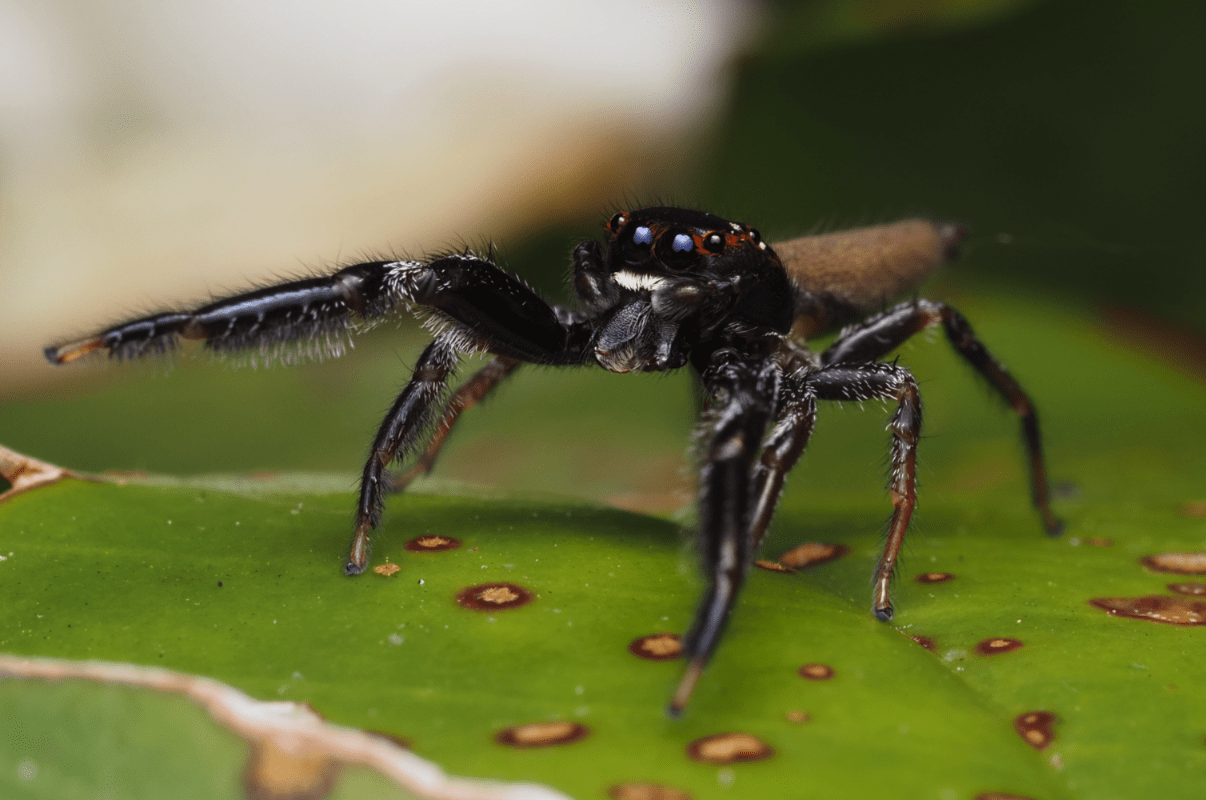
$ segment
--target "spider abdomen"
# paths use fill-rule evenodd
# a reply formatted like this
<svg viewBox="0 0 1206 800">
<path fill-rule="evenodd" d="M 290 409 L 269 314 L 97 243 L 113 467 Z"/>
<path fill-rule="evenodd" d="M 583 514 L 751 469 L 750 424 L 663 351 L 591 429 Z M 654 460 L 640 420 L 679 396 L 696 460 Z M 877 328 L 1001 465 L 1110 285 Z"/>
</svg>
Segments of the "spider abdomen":
<svg viewBox="0 0 1206 800">
<path fill-rule="evenodd" d="M 911 219 L 890 224 L 802 237 L 774 244 L 773 248 L 798 291 L 793 332 L 798 338 L 807 338 L 884 308 L 894 299 L 916 289 L 940 266 L 958 256 L 958 246 L 967 231 L 962 225 Z"/>
</svg>

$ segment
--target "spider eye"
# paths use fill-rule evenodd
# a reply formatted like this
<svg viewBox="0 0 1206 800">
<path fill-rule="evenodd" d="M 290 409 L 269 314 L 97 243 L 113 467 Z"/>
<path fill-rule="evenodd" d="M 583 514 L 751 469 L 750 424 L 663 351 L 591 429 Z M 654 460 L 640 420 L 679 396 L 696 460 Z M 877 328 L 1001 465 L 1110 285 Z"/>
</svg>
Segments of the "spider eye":
<svg viewBox="0 0 1206 800">
<path fill-rule="evenodd" d="M 748 231 L 749 236 L 755 245 L 761 244 L 762 239 L 759 231 L 755 228 L 749 228 Z"/>
<path fill-rule="evenodd" d="M 721 253 L 724 248 L 724 238 L 719 232 L 712 232 L 703 238 L 703 247 L 708 251 L 715 254 Z"/>
<path fill-rule="evenodd" d="M 623 212 L 618 212 L 608 221 L 607 228 L 613 232 L 618 230 L 626 224 L 627 218 Z"/>
<path fill-rule="evenodd" d="M 637 244 L 650 244 L 652 241 L 652 233 L 649 227 L 644 226 L 640 226 L 635 229 L 633 237 L 633 242 Z"/>
<path fill-rule="evenodd" d="M 677 228 L 660 232 L 653 246 L 653 256 L 661 266 L 672 271 L 689 271 L 698 267 L 702 259 L 701 249 L 697 248 L 693 234 L 690 229 Z"/>
</svg>

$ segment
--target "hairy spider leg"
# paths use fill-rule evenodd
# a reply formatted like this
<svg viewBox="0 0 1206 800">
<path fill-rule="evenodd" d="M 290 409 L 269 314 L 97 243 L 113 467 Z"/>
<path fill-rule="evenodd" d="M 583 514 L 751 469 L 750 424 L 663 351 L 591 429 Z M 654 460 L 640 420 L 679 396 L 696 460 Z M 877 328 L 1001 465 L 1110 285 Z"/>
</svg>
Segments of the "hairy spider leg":
<svg viewBox="0 0 1206 800">
<path fill-rule="evenodd" d="M 111 358 L 126 359 L 172 350 L 180 338 L 203 340 L 206 348 L 218 353 L 257 350 L 266 357 L 287 343 L 318 339 L 318 355 L 337 355 L 342 347 L 331 337 L 347 332 L 358 319 L 370 321 L 414 303 L 428 308 L 438 335 L 420 357 L 413 376 L 381 424 L 362 476 L 356 531 L 345 571 L 356 575 L 367 566 L 370 534 L 381 516 L 385 468 L 395 456 L 413 449 L 431 420 L 433 404 L 438 404 L 461 354 L 487 350 L 506 363 L 579 364 L 585 360 L 592 327 L 586 318 L 551 306 L 528 286 L 489 261 L 469 254 L 443 256 L 430 261 L 375 261 L 348 266 L 328 276 L 288 282 L 224 298 L 188 311 L 159 313 L 112 326 L 92 336 L 45 349 L 46 357 L 54 363 L 65 363 L 97 350 L 107 350 Z"/>
<path fill-rule="evenodd" d="M 756 549 L 764 537 L 778 503 L 786 477 L 800 457 L 807 445 L 815 426 L 816 414 L 816 399 L 810 390 L 796 396 L 788 405 L 765 442 L 763 452 L 755 473 L 755 505 L 751 517 L 749 533 L 752 546 Z"/>
<path fill-rule="evenodd" d="M 258 349 L 266 355 L 290 342 L 308 342 L 314 356 L 338 355 L 344 347 L 340 338 L 357 319 L 372 320 L 396 309 L 398 298 L 387 284 L 397 262 L 380 261 L 352 265 L 325 277 L 293 281 L 224 298 L 189 311 L 158 313 L 115 325 L 88 337 L 45 349 L 45 355 L 53 364 L 67 363 L 93 351 L 106 350 L 111 358 L 122 360 L 172 351 L 180 338 L 204 341 L 204 346 L 216 354 Z"/>
<path fill-rule="evenodd" d="M 752 547 L 756 550 L 764 537 L 779 501 L 787 475 L 794 467 L 809 442 L 816 420 L 816 397 L 805 381 L 798 377 L 807 373 L 786 372 L 783 377 L 779 400 L 780 408 L 776 415 L 771 432 L 763 443 L 763 450 L 754 474 L 755 485 L 754 489 L 755 505 L 751 514 L 749 533 Z"/>
<path fill-rule="evenodd" d="M 864 364 L 843 364 L 823 369 L 810 375 L 808 381 L 819 400 L 840 401 L 895 400 L 899 405 L 888 426 L 892 435 L 889 488 L 894 510 L 890 521 L 883 554 L 873 577 L 873 613 L 882 621 L 890 620 L 893 615 L 890 593 L 890 586 L 895 566 L 916 502 L 916 450 L 922 423 L 922 411 L 919 390 L 915 380 L 909 370 L 889 364 L 868 363 Z"/>
<path fill-rule="evenodd" d="M 462 413 L 480 403 L 504 380 L 509 377 L 522 362 L 505 356 L 497 356 L 492 359 L 460 387 L 446 405 L 440 420 L 428 442 L 427 447 L 411 469 L 393 479 L 392 491 L 401 492 L 416 478 L 431 471 L 440 451 Z M 571 325 L 588 322 L 589 316 L 563 306 L 555 305 L 552 310 L 563 325 Z"/>
<path fill-rule="evenodd" d="M 404 490 L 414 479 L 431 471 L 442 447 L 461 414 L 479 403 L 518 367 L 521 361 L 503 356 L 495 356 L 458 388 L 448 403 L 424 451 L 411 468 L 393 479 L 391 490 L 397 492 Z"/>
<path fill-rule="evenodd" d="M 359 574 L 367 567 L 372 533 L 380 521 L 385 493 L 390 487 L 384 477 L 387 465 L 396 457 L 404 456 L 417 445 L 443 395 L 447 381 L 458 366 L 458 354 L 487 351 L 506 360 L 551 364 L 580 364 L 585 360 L 591 331 L 588 322 L 568 319 L 521 281 L 488 261 L 469 254 L 442 257 L 429 263 L 398 261 L 388 283 L 404 302 L 419 304 L 434 312 L 435 327 L 441 331 L 417 361 L 412 378 L 404 388 L 380 425 L 362 476 L 356 527 L 344 573 Z"/>
<path fill-rule="evenodd" d="M 821 355 L 822 365 L 876 361 L 894 350 L 910 337 L 922 330 L 941 324 L 948 339 L 957 352 L 981 374 L 1018 415 L 1027 452 L 1032 501 L 1039 513 L 1046 533 L 1053 536 L 1061 534 L 1065 525 L 1054 514 L 1050 506 L 1050 492 L 1037 412 L 1032 402 L 1019 384 L 989 352 L 960 313 L 945 303 L 923 299 L 900 304 L 857 325 L 845 329 L 837 341 Z"/>
<path fill-rule="evenodd" d="M 683 655 L 689 664 L 667 710 L 671 716 L 678 716 L 688 703 L 695 686 L 719 642 L 753 557 L 754 548 L 749 532 L 749 516 L 753 490 L 752 467 L 776 403 L 780 373 L 774 362 L 741 362 L 735 350 L 725 347 L 713 353 L 712 364 L 701 377 L 715 404 L 708 421 L 712 432 L 700 478 L 700 514 L 699 537 L 703 569 L 708 585 L 698 605 L 694 620 L 683 640 Z"/>
<path fill-rule="evenodd" d="M 429 421 L 433 405 L 443 394 L 448 378 L 454 373 L 459 362 L 459 353 L 455 343 L 456 334 L 449 332 L 437 337 L 422 353 L 416 363 L 412 377 L 397 398 L 382 423 L 373 442 L 369 458 L 363 470 L 357 513 L 357 525 L 345 570 L 346 574 L 360 574 L 368 564 L 371 533 L 378 524 L 383 510 L 387 467 L 399 453 L 404 454 L 413 447 Z"/>
</svg>

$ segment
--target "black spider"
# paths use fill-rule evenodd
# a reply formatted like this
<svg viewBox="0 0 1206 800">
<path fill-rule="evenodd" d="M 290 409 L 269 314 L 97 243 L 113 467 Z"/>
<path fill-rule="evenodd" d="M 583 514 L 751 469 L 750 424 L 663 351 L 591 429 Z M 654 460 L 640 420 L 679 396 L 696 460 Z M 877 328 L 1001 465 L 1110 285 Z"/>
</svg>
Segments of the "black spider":
<svg viewBox="0 0 1206 800">
<path fill-rule="evenodd" d="M 170 350 L 179 338 L 200 339 L 214 352 L 247 351 L 270 358 L 296 342 L 316 355 L 339 354 L 347 330 L 417 304 L 428 313 L 435 336 L 381 425 L 362 475 L 356 528 L 345 572 L 355 576 L 368 565 L 370 538 L 381 517 L 384 495 L 428 470 L 461 411 L 475 404 L 523 362 L 551 365 L 596 365 L 618 373 L 693 368 L 707 393 L 699 497 L 699 540 L 707 587 L 682 646 L 688 668 L 670 704 L 671 714 L 681 713 L 718 642 L 757 547 L 768 527 L 786 476 L 809 441 L 818 401 L 893 400 L 899 405 L 888 427 L 892 433 L 890 491 L 894 510 L 873 584 L 873 611 L 880 620 L 891 619 L 890 581 L 915 502 L 915 457 L 922 416 L 917 384 L 908 369 L 879 361 L 916 332 L 940 324 L 957 352 L 981 372 L 1019 415 L 1029 458 L 1032 496 L 1048 534 L 1063 528 L 1051 512 L 1037 416 L 1022 388 L 985 349 L 962 316 L 946 304 L 922 299 L 902 303 L 843 329 L 835 344 L 817 355 L 803 343 L 815 333 L 854 321 L 913 288 L 956 251 L 963 229 L 919 220 L 787 241 L 771 247 L 750 227 L 694 210 L 658 206 L 615 214 L 606 225 L 607 242 L 584 241 L 573 252 L 573 284 L 584 311 L 551 305 L 489 258 L 467 253 L 429 259 L 357 263 L 325 277 L 294 281 L 223 299 L 190 311 L 154 314 L 105 329 L 96 335 L 46 349 L 48 360 L 59 365 L 99 349 L 120 360 Z M 491 359 L 445 402 L 446 387 L 463 353 L 490 352 Z M 423 449 L 412 469 L 396 480 L 385 471 L 391 462 Z"/>
</svg>

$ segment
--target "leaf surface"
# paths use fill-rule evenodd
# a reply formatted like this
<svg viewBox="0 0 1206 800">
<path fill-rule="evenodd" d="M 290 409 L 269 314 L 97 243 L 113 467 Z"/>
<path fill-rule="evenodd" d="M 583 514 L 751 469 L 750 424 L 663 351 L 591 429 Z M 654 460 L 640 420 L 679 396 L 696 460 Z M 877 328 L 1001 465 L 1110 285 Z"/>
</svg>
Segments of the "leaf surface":
<svg viewBox="0 0 1206 800">
<path fill-rule="evenodd" d="M 349 520 L 352 479 L 320 476 L 103 484 L 67 480 L 0 504 L 0 653 L 145 664 L 218 679 L 258 699 L 306 702 L 333 723 L 397 736 L 452 775 L 540 783 L 579 798 L 603 797 L 617 785 L 648 781 L 696 797 L 972 797 L 992 791 L 1039 799 L 1078 798 L 1195 797 L 1206 774 L 1206 628 L 1113 616 L 1090 603 L 1093 598 L 1192 597 L 1166 588 L 1206 579 L 1152 571 L 1139 560 L 1156 553 L 1203 552 L 1206 526 L 1199 506 L 1206 470 L 1200 430 L 1206 390 L 1193 378 L 1103 340 L 1091 318 L 1030 303 L 968 298 L 959 304 L 994 350 L 1016 367 L 1041 408 L 1068 533 L 1047 539 L 1028 505 L 1012 417 L 985 413 L 992 402 L 943 345 L 908 347 L 903 358 L 920 376 L 928 404 L 920 508 L 896 587 L 897 618 L 887 626 L 869 615 L 869 579 L 889 505 L 878 484 L 887 410 L 825 410 L 810 452 L 792 480 L 766 552 L 772 557 L 806 540 L 844 544 L 849 555 L 793 574 L 753 570 L 726 639 L 682 721 L 662 715 L 682 662 L 641 660 L 628 647 L 639 637 L 684 629 L 701 589 L 689 542 L 676 522 L 585 502 L 466 489 L 395 496 L 372 563 L 399 565 L 396 574 L 344 578 L 339 569 Z M 0 730 L 0 787 L 14 797 L 89 797 L 109 785 L 115 797 L 151 796 L 150 786 L 196 786 L 197 796 L 240 796 L 248 745 L 170 698 L 158 706 L 132 689 L 0 681 L 0 703 L 12 723 Z M 717 764 L 692 759 L 691 743 L 727 731 L 756 737 L 774 752 L 762 760 Z M 562 745 L 516 749 L 497 740 L 511 726 L 559 721 L 587 726 L 587 736 Z M 467 587 L 505 582 L 533 593 L 529 604 L 495 611 L 465 609 L 455 599 Z M 591 457 L 591 443 L 539 438 L 561 422 L 520 420 L 506 435 L 560 449 L 552 461 Z M 1014 726 L 1033 711 L 1051 713 L 1053 739 L 1039 751 Z M 432 535 L 459 539 L 457 549 L 411 553 L 405 542 Z M 385 796 L 402 796 L 362 769 L 345 771 L 335 791 L 367 781 Z M 666 386 L 637 381 L 631 403 L 653 403 Z M 801 678 L 801 667 L 820 664 L 834 670 L 828 681 Z M 623 427 L 623 404 L 603 410 L 605 426 Z M 927 572 L 954 576 L 942 582 L 917 582 Z M 1124 386 L 1144 388 L 1140 409 Z M 511 418 L 514 396 L 493 411 Z"/>
</svg>

